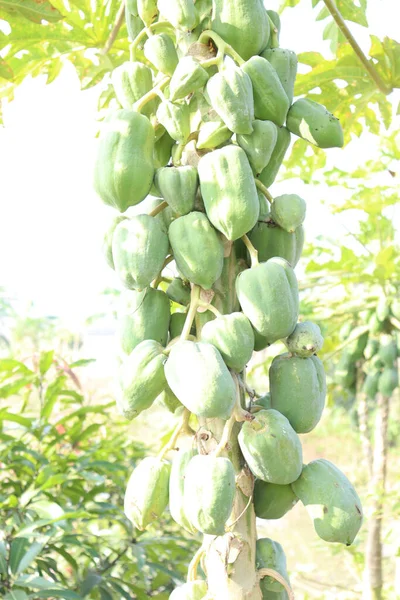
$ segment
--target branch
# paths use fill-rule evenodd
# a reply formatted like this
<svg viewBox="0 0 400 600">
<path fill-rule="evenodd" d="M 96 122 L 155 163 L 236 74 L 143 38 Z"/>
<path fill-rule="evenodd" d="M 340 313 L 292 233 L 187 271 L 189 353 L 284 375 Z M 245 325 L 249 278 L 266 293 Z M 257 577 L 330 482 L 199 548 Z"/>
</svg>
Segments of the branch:
<svg viewBox="0 0 400 600">
<path fill-rule="evenodd" d="M 125 0 L 122 0 L 120 7 L 118 11 L 114 25 L 106 42 L 104 48 L 100 51 L 103 55 L 107 54 L 110 50 L 115 40 L 122 25 L 124 20 L 125 10 Z"/>
</svg>

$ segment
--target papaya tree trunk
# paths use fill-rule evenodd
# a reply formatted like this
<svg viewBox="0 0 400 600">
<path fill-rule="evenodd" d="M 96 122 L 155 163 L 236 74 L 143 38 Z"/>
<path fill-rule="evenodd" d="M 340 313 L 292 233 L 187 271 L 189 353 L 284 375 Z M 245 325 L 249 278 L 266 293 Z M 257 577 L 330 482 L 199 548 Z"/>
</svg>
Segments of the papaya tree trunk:
<svg viewBox="0 0 400 600">
<path fill-rule="evenodd" d="M 376 418 L 374 442 L 373 473 L 371 484 L 371 494 L 372 498 L 371 515 L 368 525 L 368 532 L 366 554 L 365 580 L 364 587 L 363 600 L 382 600 L 383 577 L 382 564 L 382 531 L 383 509 L 386 479 L 387 463 L 387 453 L 388 441 L 387 439 L 390 398 L 378 394 L 378 400 Z"/>
<path fill-rule="evenodd" d="M 372 479 L 373 463 L 373 457 L 369 425 L 369 414 L 366 394 L 362 393 L 362 386 L 364 377 L 362 369 L 359 364 L 357 367 L 357 380 L 356 384 L 357 394 L 356 398 L 359 428 L 359 432 L 362 446 L 363 460 L 365 468 L 370 480 Z"/>
</svg>

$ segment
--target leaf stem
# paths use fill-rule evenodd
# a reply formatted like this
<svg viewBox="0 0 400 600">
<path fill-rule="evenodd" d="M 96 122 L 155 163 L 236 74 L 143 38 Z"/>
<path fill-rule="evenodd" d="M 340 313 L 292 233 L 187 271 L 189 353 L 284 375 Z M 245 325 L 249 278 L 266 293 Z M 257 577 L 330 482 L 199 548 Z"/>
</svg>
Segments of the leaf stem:
<svg viewBox="0 0 400 600">
<path fill-rule="evenodd" d="M 202 557 L 205 553 L 204 545 L 202 545 L 195 554 L 189 565 L 187 578 L 187 582 L 189 583 L 196 580 L 197 578 L 197 568 L 200 561 Z"/>
<path fill-rule="evenodd" d="M 216 33 L 210 30 L 205 30 L 200 36 L 198 42 L 203 44 L 205 40 L 212 40 L 215 44 L 218 50 L 218 53 L 225 54 L 231 56 L 239 66 L 243 65 L 245 62 L 243 58 L 228 44 Z"/>
<path fill-rule="evenodd" d="M 125 0 L 123 0 L 117 13 L 115 22 L 113 27 L 110 33 L 102 50 L 101 49 L 101 54 L 105 55 L 109 52 L 116 38 L 124 20 L 125 12 Z"/>
<path fill-rule="evenodd" d="M 180 340 L 186 340 L 190 334 L 190 331 L 198 309 L 201 288 L 197 285 L 193 285 L 191 292 L 191 298 L 190 305 L 184 325 L 180 338 Z"/>
<path fill-rule="evenodd" d="M 133 104 L 132 109 L 135 111 L 140 113 L 143 108 L 147 103 L 160 94 L 160 93 L 170 80 L 170 77 L 167 76 L 156 85 L 153 89 L 148 92 L 143 96 L 138 101 Z"/>
<path fill-rule="evenodd" d="M 257 188 L 261 191 L 271 204 L 273 202 L 273 198 L 266 186 L 258 179 L 255 178 L 255 184 Z"/>
<path fill-rule="evenodd" d="M 254 267 L 258 265 L 259 263 L 258 256 L 258 252 L 253 245 L 247 235 L 243 235 L 241 239 L 242 239 L 250 255 L 251 259 L 251 266 Z"/>
<path fill-rule="evenodd" d="M 281 584 L 285 589 L 288 595 L 289 600 L 295 600 L 293 592 L 291 588 L 285 579 L 281 574 L 274 570 L 269 568 L 263 568 L 257 571 L 258 579 L 260 580 L 266 576 L 270 576 Z"/>
<path fill-rule="evenodd" d="M 164 199 L 162 202 L 149 213 L 148 212 L 149 216 L 155 217 L 156 216 L 165 209 L 168 205 L 168 204 Z"/>
<path fill-rule="evenodd" d="M 158 456 L 158 458 L 163 459 L 166 454 L 171 450 L 173 450 L 176 446 L 177 441 L 182 432 L 189 430 L 189 421 L 191 413 L 188 409 L 184 408 L 183 412 L 177 425 L 173 432 L 171 437 L 167 444 L 163 447 Z"/>
</svg>

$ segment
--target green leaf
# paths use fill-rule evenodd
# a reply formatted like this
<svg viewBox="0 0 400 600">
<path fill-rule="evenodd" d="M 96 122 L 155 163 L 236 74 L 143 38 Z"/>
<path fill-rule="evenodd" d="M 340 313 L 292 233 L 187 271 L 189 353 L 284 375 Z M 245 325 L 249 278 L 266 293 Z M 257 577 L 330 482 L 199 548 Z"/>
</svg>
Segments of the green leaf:
<svg viewBox="0 0 400 600">
<path fill-rule="evenodd" d="M 27 550 L 21 559 L 15 572 L 17 575 L 21 573 L 31 565 L 31 564 L 40 553 L 47 542 L 46 538 L 43 542 L 33 542 L 31 546 Z"/>
<path fill-rule="evenodd" d="M 86 366 L 92 363 L 96 362 L 96 359 L 81 359 L 69 364 L 70 368 L 73 368 L 82 366 Z"/>
<path fill-rule="evenodd" d="M 62 598 L 66 600 L 83 600 L 82 596 L 79 595 L 74 592 L 67 589 L 59 589 L 53 588 L 55 589 L 42 590 L 36 593 L 34 597 L 41 598 Z"/>
<path fill-rule="evenodd" d="M 64 16 L 47 0 L 0 0 L 0 9 L 12 15 L 19 15 L 27 19 L 36 23 L 39 23 L 43 20 L 50 22 L 55 22 L 61 20 Z"/>
<path fill-rule="evenodd" d="M 10 80 L 13 78 L 14 74 L 12 70 L 5 60 L 4 59 L 0 57 L 0 78 Z"/>
<path fill-rule="evenodd" d="M 41 375 L 44 375 L 48 370 L 52 364 L 54 355 L 54 350 L 51 350 L 47 352 L 43 352 L 40 357 L 39 364 L 39 368 Z"/>
<path fill-rule="evenodd" d="M 83 581 L 80 587 L 79 593 L 83 596 L 85 596 L 89 594 L 93 588 L 97 587 L 102 580 L 103 580 L 102 576 L 101 576 L 96 573 L 88 573 L 88 574 Z"/>
<path fill-rule="evenodd" d="M 19 415 L 7 412 L 6 410 L 2 410 L 4 411 L 0 411 L 0 422 L 3 421 L 8 421 L 15 422 L 27 428 L 30 428 L 32 424 L 32 420 L 26 417 Z"/>
<path fill-rule="evenodd" d="M 17 573 L 18 568 L 19 564 L 23 557 L 29 545 L 28 539 L 20 538 L 16 538 L 11 542 L 10 549 L 10 555 L 9 562 L 10 568 L 12 573 Z"/>
<path fill-rule="evenodd" d="M 24 591 L 20 590 L 10 590 L 3 598 L 3 600 L 28 600 L 28 596 L 27 595 Z"/>
<path fill-rule="evenodd" d="M 15 580 L 15 585 L 20 587 L 24 587 L 34 589 L 54 589 L 55 585 L 54 581 L 49 580 L 43 577 L 38 576 L 34 574 L 27 574 L 21 575 Z"/>
<path fill-rule="evenodd" d="M 7 550 L 5 544 L 1 539 L 0 542 L 0 574 L 6 575 L 7 573 Z"/>
</svg>

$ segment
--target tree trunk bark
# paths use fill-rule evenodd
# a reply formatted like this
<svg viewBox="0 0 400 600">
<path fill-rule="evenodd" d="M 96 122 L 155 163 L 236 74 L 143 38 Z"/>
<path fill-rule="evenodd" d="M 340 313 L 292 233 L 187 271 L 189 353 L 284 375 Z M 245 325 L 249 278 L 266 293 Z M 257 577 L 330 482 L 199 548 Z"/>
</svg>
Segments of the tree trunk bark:
<svg viewBox="0 0 400 600">
<path fill-rule="evenodd" d="M 366 471 L 371 481 L 373 474 L 373 455 L 369 428 L 368 415 L 368 409 L 367 398 L 365 394 L 359 392 L 357 395 L 357 408 L 359 424 L 359 429 L 362 447 L 363 459 Z"/>
</svg>

